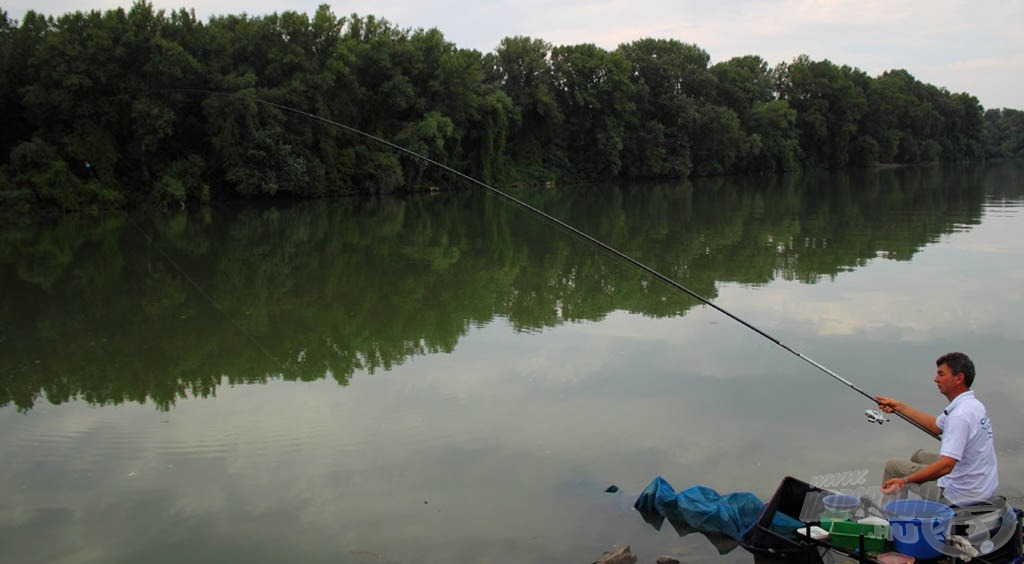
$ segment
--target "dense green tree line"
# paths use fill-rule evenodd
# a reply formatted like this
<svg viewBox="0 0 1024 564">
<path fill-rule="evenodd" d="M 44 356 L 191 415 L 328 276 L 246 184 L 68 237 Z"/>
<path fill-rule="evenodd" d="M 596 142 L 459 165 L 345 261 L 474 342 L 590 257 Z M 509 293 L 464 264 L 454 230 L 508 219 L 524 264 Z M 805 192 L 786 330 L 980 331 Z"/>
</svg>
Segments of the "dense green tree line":
<svg viewBox="0 0 1024 564">
<path fill-rule="evenodd" d="M 59 403 L 76 398 L 96 403 L 151 402 L 166 410 L 180 397 L 206 396 L 225 384 L 332 378 L 344 386 L 353 376 L 379 373 L 418 355 L 452 351 L 470 328 L 504 318 L 517 330 L 535 331 L 573 321 L 598 320 L 617 309 L 656 317 L 685 315 L 697 302 L 615 258 L 500 199 L 474 190 L 427 196 L 354 198 L 287 205 L 211 206 L 198 211 L 168 214 L 73 214 L 0 230 L 0 284 L 7 299 L 0 300 L 0 405 L 29 409 L 41 400 Z M 905 261 L 939 236 L 980 221 L 986 195 L 1020 197 L 1021 167 L 920 167 L 843 173 L 809 172 L 764 179 L 715 177 L 670 184 L 523 189 L 521 196 L 714 300 L 722 283 L 765 284 L 777 279 L 813 282 L 855 269 L 880 255 Z"/>
<path fill-rule="evenodd" d="M 403 29 L 373 16 L 336 17 L 326 4 L 310 15 L 291 12 L 263 16 L 227 15 L 200 21 L 189 11 L 160 12 L 142 0 L 127 9 L 67 13 L 56 17 L 29 12 L 18 22 L 0 9 L 0 101 L 4 124 L 0 137 L 0 208 L 34 205 L 76 209 L 144 202 L 175 206 L 187 201 L 281 194 L 308 197 L 424 188 L 452 181 L 441 168 L 326 122 L 333 121 L 382 138 L 490 183 L 617 178 L 673 178 L 870 164 L 976 159 L 985 155 L 1020 154 L 1020 120 L 1011 113 L 986 114 L 974 97 L 922 83 L 903 70 L 872 77 L 857 69 L 802 57 L 773 67 L 755 54 L 710 65 L 710 56 L 698 46 L 671 39 L 640 39 L 609 51 L 590 44 L 556 46 L 532 37 L 506 37 L 490 54 L 457 47 L 435 29 Z"/>
<path fill-rule="evenodd" d="M 1009 109 L 996 110 L 991 108 L 985 112 L 983 134 L 987 154 L 992 157 L 1013 158 L 1024 158 L 1024 111 Z"/>
</svg>

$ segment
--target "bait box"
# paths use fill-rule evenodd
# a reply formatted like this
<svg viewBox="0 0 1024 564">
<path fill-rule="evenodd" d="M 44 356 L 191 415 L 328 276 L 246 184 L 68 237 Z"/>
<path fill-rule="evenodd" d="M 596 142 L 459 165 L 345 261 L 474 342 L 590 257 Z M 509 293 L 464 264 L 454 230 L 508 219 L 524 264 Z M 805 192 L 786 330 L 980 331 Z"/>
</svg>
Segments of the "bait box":
<svg viewBox="0 0 1024 564">
<path fill-rule="evenodd" d="M 889 527 L 885 525 L 866 524 L 843 521 L 832 521 L 829 531 L 832 545 L 849 549 L 860 549 L 859 539 L 862 534 L 864 538 L 864 551 L 869 552 L 879 552 L 884 548 L 889 532 Z"/>
</svg>

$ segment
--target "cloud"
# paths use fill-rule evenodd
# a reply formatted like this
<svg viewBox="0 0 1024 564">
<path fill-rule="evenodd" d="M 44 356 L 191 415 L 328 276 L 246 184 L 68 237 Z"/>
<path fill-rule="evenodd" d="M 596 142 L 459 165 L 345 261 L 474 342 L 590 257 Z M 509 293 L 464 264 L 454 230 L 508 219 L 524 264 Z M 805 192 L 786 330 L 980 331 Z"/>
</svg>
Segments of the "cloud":
<svg viewBox="0 0 1024 564">
<path fill-rule="evenodd" d="M 1024 67 L 1024 54 L 1017 53 L 1002 57 L 988 56 L 953 61 L 947 68 L 954 70 L 966 70 L 970 71 L 977 70 L 986 71 L 994 69 L 1008 69 Z"/>
</svg>

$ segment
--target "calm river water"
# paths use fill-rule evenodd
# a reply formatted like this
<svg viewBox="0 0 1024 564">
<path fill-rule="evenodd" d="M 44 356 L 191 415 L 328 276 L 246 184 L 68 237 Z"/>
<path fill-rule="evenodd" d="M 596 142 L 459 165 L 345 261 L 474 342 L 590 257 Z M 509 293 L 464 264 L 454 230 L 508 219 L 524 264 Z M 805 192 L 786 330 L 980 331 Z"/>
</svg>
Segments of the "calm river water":
<svg viewBox="0 0 1024 564">
<path fill-rule="evenodd" d="M 68 217 L 0 231 L 0 562 L 200 562 L 507 563 L 592 562 L 613 545 L 630 545 L 643 563 L 667 553 L 687 562 L 752 562 L 741 548 L 722 553 L 702 535 L 652 528 L 631 507 L 636 495 L 658 474 L 680 489 L 694 484 L 770 497 L 783 477 L 867 470 L 867 486 L 879 482 L 884 459 L 938 443 L 899 419 L 881 426 L 866 422 L 867 399 L 725 316 L 505 201 L 476 190 L 428 196 L 232 207 L 154 216 Z M 665 273 L 872 393 L 895 396 L 935 413 L 945 404 L 932 382 L 935 357 L 952 349 L 968 352 L 978 364 L 977 392 L 993 417 L 1004 494 L 1021 498 L 1024 487 L 1024 377 L 1024 165 L 1005 162 L 978 167 L 934 167 L 672 184 L 523 190 L 514 194 Z"/>
</svg>

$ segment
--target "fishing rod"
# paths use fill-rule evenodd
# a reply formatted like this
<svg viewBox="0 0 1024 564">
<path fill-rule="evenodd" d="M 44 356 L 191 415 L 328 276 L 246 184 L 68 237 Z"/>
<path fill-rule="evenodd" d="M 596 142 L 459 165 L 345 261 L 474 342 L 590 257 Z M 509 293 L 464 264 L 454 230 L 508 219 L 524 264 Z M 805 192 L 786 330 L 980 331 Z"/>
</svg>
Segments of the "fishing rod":
<svg viewBox="0 0 1024 564">
<path fill-rule="evenodd" d="M 790 347 L 778 339 L 664 274 L 600 240 L 565 222 L 509 194 L 473 177 L 426 156 L 384 139 L 355 128 L 306 111 L 258 98 L 231 93 L 197 89 L 169 89 L 174 91 L 210 94 L 256 102 L 341 128 L 347 131 L 383 144 L 387 146 L 436 166 L 522 208 L 591 243 L 610 254 L 629 263 L 672 287 L 677 289 L 735 321 L 816 368 L 877 404 L 875 398 L 853 383 L 809 357 Z M 924 426 L 899 412 L 893 411 L 896 415 L 936 439 L 941 438 Z M 884 416 L 873 410 L 868 410 L 867 415 L 872 422 L 884 422 Z"/>
</svg>

